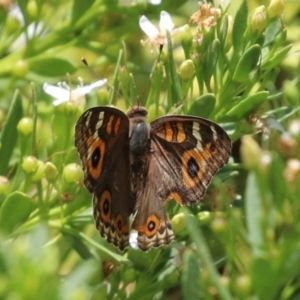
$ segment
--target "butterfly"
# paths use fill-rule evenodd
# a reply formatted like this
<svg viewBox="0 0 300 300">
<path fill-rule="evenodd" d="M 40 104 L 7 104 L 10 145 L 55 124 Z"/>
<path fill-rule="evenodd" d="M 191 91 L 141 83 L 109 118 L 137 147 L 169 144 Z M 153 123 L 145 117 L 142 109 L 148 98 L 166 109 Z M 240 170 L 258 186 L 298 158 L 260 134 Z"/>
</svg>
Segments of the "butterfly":
<svg viewBox="0 0 300 300">
<path fill-rule="evenodd" d="M 84 174 L 84 183 L 89 192 L 93 194 L 93 209 L 96 226 L 102 236 L 122 251 L 129 246 L 129 236 L 131 229 L 136 230 L 138 235 L 137 240 L 139 249 L 146 251 L 152 248 L 168 244 L 175 240 L 170 221 L 163 206 L 166 200 L 173 199 L 181 205 L 197 204 L 204 195 L 207 187 L 215 174 L 223 165 L 227 163 L 231 153 L 232 142 L 226 132 L 218 124 L 206 119 L 192 116 L 172 115 L 158 118 L 149 124 L 147 120 L 147 109 L 138 105 L 130 109 L 127 115 L 116 108 L 104 106 L 94 107 L 84 112 L 77 122 L 75 129 L 75 143 L 82 163 Z M 131 225 L 130 221 L 130 215 L 135 216 Z"/>
</svg>

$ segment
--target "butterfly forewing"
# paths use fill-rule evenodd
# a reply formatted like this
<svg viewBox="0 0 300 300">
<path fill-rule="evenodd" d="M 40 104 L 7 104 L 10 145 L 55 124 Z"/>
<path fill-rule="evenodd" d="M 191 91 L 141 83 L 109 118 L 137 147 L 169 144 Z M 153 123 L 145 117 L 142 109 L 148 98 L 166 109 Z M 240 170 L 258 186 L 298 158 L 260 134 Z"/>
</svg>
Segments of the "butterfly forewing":
<svg viewBox="0 0 300 300">
<path fill-rule="evenodd" d="M 218 125 L 208 120 L 201 118 L 185 116 L 166 116 L 158 119 L 151 123 L 151 145 L 153 160 L 160 164 L 161 175 L 164 180 L 164 187 L 159 186 L 155 187 L 160 191 L 160 197 L 163 199 L 173 198 L 181 204 L 193 204 L 198 202 L 204 196 L 206 189 L 214 175 L 223 165 L 227 163 L 231 152 L 231 140 L 223 129 Z"/>
<path fill-rule="evenodd" d="M 94 214 L 96 225 L 102 236 L 122 250 L 128 246 L 129 230 L 130 232 L 129 216 L 133 212 L 135 201 L 130 189 L 130 168 L 128 139 L 129 125 L 129 121 L 126 115 L 122 112 L 114 108 L 106 107 L 96 107 L 86 111 L 78 121 L 75 130 L 75 144 L 79 152 L 83 167 L 84 173 L 84 182 L 89 191 L 93 193 Z"/>
</svg>

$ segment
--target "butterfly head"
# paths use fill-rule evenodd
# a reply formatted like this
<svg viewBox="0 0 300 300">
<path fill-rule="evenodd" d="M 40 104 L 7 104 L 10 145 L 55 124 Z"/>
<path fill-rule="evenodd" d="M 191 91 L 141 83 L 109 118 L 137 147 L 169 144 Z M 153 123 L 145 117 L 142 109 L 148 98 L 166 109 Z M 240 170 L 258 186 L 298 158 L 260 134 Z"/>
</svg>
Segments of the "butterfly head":
<svg viewBox="0 0 300 300">
<path fill-rule="evenodd" d="M 128 118 L 130 119 L 138 117 L 146 117 L 148 113 L 146 108 L 142 106 L 138 105 L 136 105 L 132 107 L 127 113 Z"/>
</svg>

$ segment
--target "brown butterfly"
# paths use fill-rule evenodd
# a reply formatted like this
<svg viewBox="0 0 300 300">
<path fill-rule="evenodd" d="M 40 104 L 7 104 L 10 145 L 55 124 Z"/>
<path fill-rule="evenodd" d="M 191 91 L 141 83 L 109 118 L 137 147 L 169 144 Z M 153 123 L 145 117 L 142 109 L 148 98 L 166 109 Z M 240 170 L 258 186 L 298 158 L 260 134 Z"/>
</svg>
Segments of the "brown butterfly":
<svg viewBox="0 0 300 300">
<path fill-rule="evenodd" d="M 126 114 L 115 108 L 102 106 L 89 109 L 81 116 L 76 125 L 75 134 L 75 144 L 77 148 L 82 162 L 84 173 L 84 182 L 87 188 L 93 195 L 94 216 L 96 221 L 96 225 L 101 235 L 123 251 L 129 245 L 129 235 L 131 228 L 137 231 L 139 248 L 146 251 L 153 247 L 157 247 L 168 244 L 175 239 L 169 219 L 164 209 L 164 202 L 169 199 L 174 199 L 181 205 L 197 204 L 205 193 L 207 187 L 215 174 L 228 160 L 230 156 L 232 144 L 230 139 L 224 130 L 217 124 L 203 118 L 191 116 L 172 115 L 159 118 L 149 124 L 147 122 L 147 110 L 140 106 L 135 106 Z M 129 217 L 134 214 L 134 222 L 130 224 Z"/>
</svg>

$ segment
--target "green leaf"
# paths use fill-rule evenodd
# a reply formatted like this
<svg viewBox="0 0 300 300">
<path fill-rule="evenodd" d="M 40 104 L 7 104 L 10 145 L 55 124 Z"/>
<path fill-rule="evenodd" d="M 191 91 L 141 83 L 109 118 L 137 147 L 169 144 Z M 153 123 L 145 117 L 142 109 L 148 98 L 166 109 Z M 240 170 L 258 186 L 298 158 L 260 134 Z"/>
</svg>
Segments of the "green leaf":
<svg viewBox="0 0 300 300">
<path fill-rule="evenodd" d="M 69 232 L 63 232 L 64 237 L 68 240 L 74 249 L 80 256 L 81 258 L 85 260 L 88 259 L 93 258 L 93 256 L 90 251 L 88 247 L 84 244 L 81 238 L 75 235 L 69 234 Z"/>
<path fill-rule="evenodd" d="M 185 213 L 186 223 L 187 230 L 189 231 L 191 238 L 195 244 L 195 250 L 198 254 L 201 259 L 203 266 L 206 268 L 210 275 L 211 283 L 217 288 L 219 293 L 220 299 L 229 300 L 231 299 L 229 292 L 226 287 L 221 284 L 216 268 L 214 264 L 211 256 L 205 239 L 201 229 L 198 228 L 198 224 L 195 217 L 190 215 L 189 209 L 183 208 L 183 212 Z"/>
<path fill-rule="evenodd" d="M 251 277 L 253 282 L 254 289 L 259 296 L 259 299 L 275 299 L 275 296 L 278 291 L 278 289 L 281 286 L 277 284 L 280 277 L 274 269 L 269 261 L 264 258 L 258 257 L 253 260 L 251 266 L 250 271 L 252 275 Z"/>
<path fill-rule="evenodd" d="M 0 226 L 1 230 L 6 231 L 4 232 L 10 233 L 16 228 L 23 224 L 27 220 L 29 216 L 32 211 L 33 207 L 32 201 L 30 197 L 23 193 L 17 191 L 10 194 L 4 201 L 0 209 Z"/>
<path fill-rule="evenodd" d="M 239 119 L 243 116 L 250 113 L 252 110 L 268 99 L 269 93 L 268 91 L 260 91 L 255 94 L 250 96 L 245 99 L 239 100 L 241 101 L 226 113 L 226 116 L 230 117 L 234 117 L 234 119 Z"/>
<path fill-rule="evenodd" d="M 266 46 L 274 42 L 276 38 L 276 37 L 283 29 L 282 21 L 279 17 L 278 19 L 270 24 L 267 28 L 265 34 L 264 45 L 262 46 Z"/>
<path fill-rule="evenodd" d="M 85 17 L 85 12 L 93 5 L 94 1 L 95 0 L 87 0 L 83 1 L 73 1 L 72 14 L 72 24 L 74 24 L 78 22 L 82 17 Z"/>
<path fill-rule="evenodd" d="M 284 170 L 286 167 L 286 163 L 282 161 L 278 153 L 276 153 L 276 152 L 272 154 L 272 162 L 270 166 L 269 177 L 269 186 L 272 187 L 270 191 L 272 194 L 275 208 L 275 205 L 280 212 L 283 208 L 284 203 L 284 200 L 287 196 L 288 188 L 286 184 L 287 183 L 283 176 L 284 172 Z"/>
<path fill-rule="evenodd" d="M 247 28 L 248 11 L 247 2 L 243 0 L 241 5 L 238 10 L 236 14 L 233 26 L 232 35 L 233 44 L 235 55 L 239 53 L 242 48 L 243 43 L 244 41 L 243 37 L 245 32 Z"/>
<path fill-rule="evenodd" d="M 206 52 L 205 52 L 203 60 L 204 60 L 203 65 L 203 75 L 206 86 L 209 91 L 211 90 L 210 85 L 211 77 L 213 73 L 215 70 L 219 55 L 220 51 L 220 44 L 219 40 L 215 39 L 209 46 Z"/>
<path fill-rule="evenodd" d="M 19 121 L 23 116 L 22 99 L 20 95 L 18 89 L 15 93 L 7 115 L 6 121 L 2 129 L 0 139 L 0 156 L 1 160 L 0 169 L 0 174 L 5 175 L 8 171 L 9 162 L 16 144 L 18 136 L 17 125 Z"/>
<path fill-rule="evenodd" d="M 223 19 L 223 21 L 220 34 L 220 41 L 223 47 L 225 46 L 226 37 L 228 33 L 228 17 L 226 14 Z"/>
<path fill-rule="evenodd" d="M 248 176 L 246 185 L 245 198 L 245 205 L 246 223 L 249 234 L 249 238 L 253 249 L 253 254 L 257 256 L 261 254 L 261 250 L 264 243 L 264 238 L 262 230 L 261 217 L 262 217 L 263 205 L 258 182 L 255 172 L 251 172 Z"/>
<path fill-rule="evenodd" d="M 258 65 L 259 60 L 261 56 L 261 47 L 257 44 L 255 44 L 245 51 L 245 52 L 240 59 L 238 63 L 233 76 L 233 80 L 241 83 L 247 81 L 249 78 L 249 73 L 253 71 Z"/>
<path fill-rule="evenodd" d="M 170 77 L 170 81 L 169 82 L 171 86 L 171 95 L 168 95 L 169 100 L 168 103 L 169 107 L 177 103 L 183 99 L 183 94 L 181 85 L 178 73 L 176 69 L 176 68 L 173 55 L 173 51 L 172 40 L 169 32 L 167 32 L 167 36 L 168 42 L 167 47 L 168 45 L 167 53 L 168 51 L 168 67 L 167 71 L 168 71 Z"/>
<path fill-rule="evenodd" d="M 195 257 L 195 255 L 192 250 L 188 250 L 184 252 L 183 258 L 182 279 L 182 285 L 183 299 L 200 299 L 201 297 L 200 275 L 200 267 L 199 263 Z"/>
<path fill-rule="evenodd" d="M 208 118 L 212 112 L 215 106 L 216 100 L 215 95 L 211 93 L 209 93 L 199 97 L 199 98 L 194 101 L 188 111 L 188 114 L 206 118 Z"/>
<path fill-rule="evenodd" d="M 279 51 L 268 60 L 267 60 L 262 64 L 262 68 L 265 69 L 269 70 L 272 69 L 280 64 L 281 61 L 285 58 L 292 47 L 294 45 L 288 45 Z"/>
<path fill-rule="evenodd" d="M 53 57 L 49 57 L 41 56 L 41 57 L 30 61 L 30 67 L 31 71 L 32 71 L 39 74 L 43 76 L 64 76 L 68 73 L 73 73 L 77 70 L 76 69 L 69 61 L 61 58 Z"/>
</svg>

